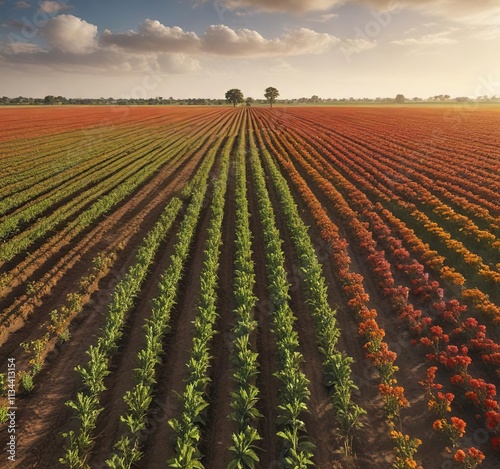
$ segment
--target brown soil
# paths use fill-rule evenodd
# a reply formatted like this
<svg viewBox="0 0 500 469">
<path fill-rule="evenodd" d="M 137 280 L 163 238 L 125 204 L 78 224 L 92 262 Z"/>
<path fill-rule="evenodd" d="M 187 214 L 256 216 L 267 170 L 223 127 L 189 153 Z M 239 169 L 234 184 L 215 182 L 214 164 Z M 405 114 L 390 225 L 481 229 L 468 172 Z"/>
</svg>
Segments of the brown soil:
<svg viewBox="0 0 500 469">
<path fill-rule="evenodd" d="M 252 248 L 256 279 L 255 294 L 258 299 L 255 310 L 255 318 L 257 322 L 256 347 L 258 354 L 258 361 L 259 373 L 256 384 L 260 392 L 258 408 L 260 412 L 264 417 L 259 420 L 258 431 L 263 440 L 258 442 L 260 463 L 261 467 L 275 467 L 279 462 L 279 446 L 276 440 L 277 425 L 276 424 L 279 381 L 273 374 L 278 370 L 276 346 L 271 332 L 273 307 L 266 288 L 267 280 L 265 253 L 265 245 L 256 193 L 253 187 L 253 177 L 250 165 L 247 158 L 247 189 L 250 217 L 250 227 L 252 234 Z"/>
<path fill-rule="evenodd" d="M 234 172 L 235 168 L 234 159 L 230 161 L 226 198 L 225 215 L 223 222 L 223 233 L 219 271 L 218 308 L 219 317 L 216 322 L 214 327 L 218 332 L 212 340 L 211 353 L 212 357 L 210 375 L 211 382 L 209 388 L 208 397 L 211 404 L 207 419 L 207 427 L 204 434 L 204 440 L 201 445 L 201 451 L 205 456 L 205 467 L 214 469 L 226 467 L 229 462 L 230 456 L 228 449 L 232 445 L 231 435 L 236 432 L 236 424 L 227 418 L 232 411 L 230 404 L 232 400 L 230 394 L 236 387 L 232 375 L 231 354 L 233 350 L 233 338 L 232 329 L 234 325 L 234 304 L 233 295 L 234 261 L 235 205 L 235 181 Z M 232 152 L 234 155 L 237 144 L 236 139 Z"/>
<path fill-rule="evenodd" d="M 15 320 L 0 332 L 1 357 L 16 357 L 19 371 L 27 367 L 27 358 L 20 344 L 41 337 L 49 312 L 64 303 L 66 294 L 77 290 L 76 282 L 89 271 L 93 258 L 100 253 L 117 252 L 117 258 L 110 270 L 90 292 L 83 309 L 70 324 L 71 340 L 64 344 L 51 346 L 44 369 L 35 378 L 36 387 L 30 396 L 17 396 L 17 461 L 9 466 L 23 469 L 57 467 L 66 443 L 61 434 L 77 427 L 73 411 L 64 404 L 82 388 L 73 369 L 88 360 L 85 352 L 103 327 L 113 288 L 134 261 L 137 247 L 158 218 L 166 204 L 191 178 L 213 141 L 201 140 L 174 164 L 166 164 L 136 191 L 85 231 L 74 237 L 50 233 L 31 249 L 4 267 L 12 276 L 12 282 L 1 290 L 0 307 L 5 315 L 12 314 Z M 356 458 L 346 461 L 341 452 L 341 440 L 335 432 L 335 413 L 330 403 L 330 390 L 323 384 L 322 359 L 315 341 L 314 325 L 306 300 L 294 250 L 277 197 L 269 180 L 268 186 L 282 237 L 291 287 L 291 306 L 297 318 L 295 326 L 299 334 L 300 350 L 305 359 L 303 370 L 310 382 L 309 414 L 305 418 L 308 435 L 316 443 L 315 462 L 320 469 L 389 468 L 394 460 L 393 446 L 378 389 L 379 380 L 373 366 L 366 360 L 356 318 L 349 313 L 339 280 L 330 262 L 330 253 L 299 194 L 288 179 L 299 210 L 307 225 L 327 282 L 330 306 L 337 308 L 337 320 L 341 333 L 338 348 L 354 359 L 351 376 L 360 389 L 353 396 L 354 401 L 367 411 L 363 428 L 356 432 L 353 444 Z M 173 432 L 167 420 L 179 418 L 181 411 L 179 395 L 185 388 L 186 363 L 193 339 L 192 321 L 196 315 L 211 196 L 209 188 L 181 283 L 176 305 L 171 314 L 171 329 L 164 338 L 164 350 L 148 418 L 148 425 L 141 441 L 144 455 L 137 468 L 165 467 L 167 460 L 174 455 Z M 419 380 L 424 379 L 426 371 L 422 350 L 410 344 L 405 325 L 397 319 L 377 286 L 364 257 L 332 204 L 307 175 L 296 166 L 350 245 L 351 271 L 363 275 L 365 291 L 371 296 L 369 306 L 377 310 L 380 327 L 384 328 L 389 348 L 397 353 L 399 370 L 395 375 L 412 405 L 402 413 L 403 432 L 424 441 L 416 456 L 426 469 L 444 468 L 449 458 L 445 451 L 445 441 L 431 428 L 435 416 L 430 412 Z M 217 334 L 212 340 L 208 419 L 202 430 L 201 450 L 205 467 L 215 469 L 226 467 L 232 453 L 228 449 L 235 426 L 227 417 L 231 411 L 231 391 L 235 389 L 231 357 L 234 323 L 233 298 L 235 209 L 234 163 L 232 159 L 226 201 L 219 275 Z M 90 461 L 91 468 L 102 468 L 124 426 L 118 419 L 125 409 L 123 394 L 132 387 L 137 354 L 144 344 L 142 324 L 151 315 L 151 301 L 158 293 L 158 279 L 169 263 L 183 210 L 161 246 L 130 314 L 101 399 L 105 410 L 99 417 L 95 434 L 96 442 Z M 260 391 L 259 411 L 265 416 L 258 421 L 260 468 L 282 468 L 281 441 L 276 435 L 279 380 L 274 377 L 278 364 L 272 328 L 272 306 L 267 289 L 263 234 L 251 169 L 247 161 L 247 184 L 256 278 L 255 294 L 258 298 L 255 314 L 258 326 L 252 339 L 258 355 L 259 373 L 256 383 Z M 321 142 L 314 140 L 318 132 L 313 123 L 295 116 L 276 118 L 264 110 L 251 110 L 265 124 L 263 132 L 274 132 L 279 139 L 286 138 L 286 125 L 303 122 L 298 134 L 321 150 Z M 488 457 L 481 467 L 492 469 L 498 465 L 498 457 L 489 449 L 483 429 L 473 418 L 474 410 L 458 401 L 453 413 L 467 421 L 467 445 L 479 447 Z M 234 132 L 236 127 L 228 128 L 232 118 L 245 109 L 227 109 L 227 113 L 198 110 L 206 118 L 193 121 L 193 132 L 217 118 L 210 137 Z M 489 377 L 486 368 L 472 365 L 473 374 L 499 384 L 498 380 Z M 3 425 L 0 429 L 0 447 L 5 449 L 8 433 Z M 394 270 L 396 284 L 408 285 L 407 278 Z M 138 114 L 126 119 L 130 126 L 146 114 Z M 35 282 L 35 293 L 26 293 L 28 282 Z M 37 135 L 49 135 L 53 130 L 43 126 Z M 196 111 L 182 109 L 182 115 L 192 118 Z M 443 374 L 438 380 L 446 383 L 450 377 Z M 368 120 L 368 128 L 377 123 Z M 217 174 L 217 162 L 211 174 Z"/>
<path fill-rule="evenodd" d="M 92 295 L 89 303 L 73 322 L 71 329 L 71 340 L 50 355 L 48 363 L 36 379 L 35 391 L 18 403 L 18 433 L 22 435 L 18 443 L 18 456 L 15 467 L 46 467 L 57 464 L 57 459 L 62 455 L 63 441 L 59 433 L 68 429 L 73 413 L 64 403 L 74 395 L 78 387 L 73 370 L 76 365 L 87 361 L 85 351 L 103 325 L 107 306 L 113 287 L 134 261 L 136 248 L 159 216 L 169 199 L 190 179 L 204 154 L 204 149 L 182 158 L 179 164 L 164 168 L 154 177 L 91 230 L 74 246 L 70 243 L 65 248 L 58 245 L 50 248 L 54 261 L 49 263 L 45 276 L 57 286 L 44 293 L 47 299 L 34 301 L 34 312 L 27 321 L 22 318 L 18 318 L 16 331 L 4 336 L 2 356 L 19 358 L 19 367 L 26 361 L 19 343 L 41 336 L 40 325 L 47 319 L 49 311 L 60 304 L 63 293 L 74 290 L 74 281 L 87 272 L 93 258 L 100 252 L 105 252 L 119 244 L 124 248 L 112 270 L 101 283 L 99 290 Z M 0 446 L 6 444 L 7 435 L 4 428 L 0 433 Z M 64 252 L 71 248 L 68 253 L 58 260 L 61 253 L 58 248 Z M 151 297 L 145 296 L 142 305 L 149 303 Z M 121 388 L 116 394 L 122 396 L 125 390 Z M 41 258 L 39 262 L 43 266 L 47 258 Z M 150 287 L 156 285 L 157 281 L 152 281 Z"/>
</svg>

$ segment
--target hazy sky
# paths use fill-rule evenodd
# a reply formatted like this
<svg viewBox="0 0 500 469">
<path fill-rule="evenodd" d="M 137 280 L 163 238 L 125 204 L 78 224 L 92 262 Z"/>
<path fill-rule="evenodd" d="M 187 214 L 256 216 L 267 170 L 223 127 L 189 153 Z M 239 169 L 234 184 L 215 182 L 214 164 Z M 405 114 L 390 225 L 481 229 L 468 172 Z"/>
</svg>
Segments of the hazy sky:
<svg viewBox="0 0 500 469">
<path fill-rule="evenodd" d="M 0 95 L 42 97 L 49 94 L 71 97 L 223 97 L 226 90 L 233 87 L 240 88 L 246 96 L 261 97 L 266 86 L 276 86 L 284 98 L 319 96 L 325 98 L 394 96 L 399 92 L 408 97 L 447 94 L 454 96 L 500 95 L 500 0 L 83 0 L 0 0 Z"/>
</svg>

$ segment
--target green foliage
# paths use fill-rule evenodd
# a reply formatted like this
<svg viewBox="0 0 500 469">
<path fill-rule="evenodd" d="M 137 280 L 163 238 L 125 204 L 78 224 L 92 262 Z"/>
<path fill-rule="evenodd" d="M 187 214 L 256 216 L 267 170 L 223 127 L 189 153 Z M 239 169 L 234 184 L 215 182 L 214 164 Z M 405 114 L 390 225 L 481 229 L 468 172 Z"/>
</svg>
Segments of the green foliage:
<svg viewBox="0 0 500 469">
<path fill-rule="evenodd" d="M 244 430 L 236 434 L 232 434 L 233 445 L 228 449 L 235 453 L 233 457 L 228 465 L 227 469 L 254 469 L 260 460 L 256 452 L 257 447 L 253 444 L 257 441 L 262 439 L 261 438 L 253 427 L 246 427 Z"/>
<path fill-rule="evenodd" d="M 180 419 L 173 419 L 168 422 L 175 431 L 175 456 L 168 461 L 170 467 L 183 467 L 202 468 L 201 457 L 198 447 L 200 436 L 200 425 L 205 425 L 206 413 L 208 403 L 205 398 L 207 384 L 209 383 L 208 371 L 210 364 L 210 342 L 215 333 L 213 326 L 218 316 L 216 311 L 220 249 L 222 242 L 222 224 L 224 216 L 225 197 L 227 188 L 229 157 L 234 137 L 230 137 L 223 147 L 218 178 L 214 182 L 212 202 L 210 208 L 210 221 L 204 253 L 205 257 L 203 266 L 200 276 L 200 290 L 197 310 L 198 314 L 193 322 L 194 334 L 190 356 L 187 362 L 188 376 L 186 386 L 181 396 L 183 412 Z"/>
<path fill-rule="evenodd" d="M 24 371 L 19 373 L 20 382 L 19 386 L 21 391 L 24 393 L 28 394 L 32 392 L 34 388 L 33 375 L 29 372 Z"/>
<path fill-rule="evenodd" d="M 6 396 L 7 391 L 8 387 L 7 386 L 7 378 L 6 373 L 0 373 L 0 396 Z"/>
<path fill-rule="evenodd" d="M 300 367 L 303 359 L 299 349 L 298 335 L 293 326 L 296 319 L 289 305 L 290 296 L 281 237 L 276 224 L 273 208 L 266 186 L 264 171 L 258 158 L 254 142 L 250 140 L 250 160 L 257 197 L 265 244 L 266 265 L 268 289 L 274 308 L 272 323 L 272 329 L 276 342 L 280 371 L 274 374 L 281 382 L 277 421 L 279 428 L 278 435 L 283 439 L 284 463 L 286 468 L 304 467 L 313 464 L 311 459 L 314 454 L 314 444 L 307 438 L 305 425 L 301 418 L 303 413 L 307 411 L 307 402 L 310 394 L 308 388 L 309 382 Z"/>
<path fill-rule="evenodd" d="M 279 95 L 279 91 L 275 88 L 273 87 L 269 87 L 265 89 L 265 95 L 264 93 L 265 98 L 269 101 L 271 107 L 274 102 Z"/>
<path fill-rule="evenodd" d="M 235 338 L 233 345 L 232 360 L 234 368 L 233 377 L 237 384 L 237 390 L 231 393 L 231 406 L 233 410 L 229 416 L 238 425 L 238 432 L 232 435 L 233 444 L 229 449 L 234 453 L 227 468 L 254 468 L 259 459 L 257 453 L 258 447 L 254 444 L 261 438 L 257 431 L 252 425 L 259 419 L 263 417 L 257 407 L 260 398 L 259 391 L 255 384 L 255 379 L 258 373 L 258 353 L 253 351 L 249 336 L 255 331 L 257 324 L 253 315 L 253 309 L 257 299 L 253 292 L 255 281 L 254 264 L 252 258 L 252 247 L 250 225 L 250 216 L 246 191 L 245 148 L 246 144 L 245 133 L 240 129 L 236 162 L 236 225 L 234 274 L 235 278 L 233 290 L 236 320 L 233 330 Z"/>
<path fill-rule="evenodd" d="M 78 366 L 74 369 L 81 377 L 89 396 L 78 394 L 76 401 L 71 401 L 67 404 L 74 409 L 81 424 L 78 430 L 64 434 L 69 441 L 65 456 L 60 461 L 71 468 L 77 459 L 82 464 L 86 460 L 93 445 L 92 434 L 99 411 L 99 396 L 105 389 L 104 380 L 110 373 L 109 367 L 110 361 L 117 348 L 117 344 L 122 335 L 126 314 L 130 309 L 138 292 L 161 241 L 170 228 L 183 203 L 175 197 L 168 204 L 159 220 L 145 238 L 136 255 L 136 263 L 130 267 L 123 280 L 116 285 L 111 302 L 108 307 L 108 315 L 106 323 L 96 345 L 91 345 L 86 353 L 89 357 L 89 361 L 86 366 Z M 144 413 L 139 413 L 137 399 L 145 398 L 142 389 L 137 394 L 131 393 L 126 395 L 126 401 L 131 405 L 136 417 L 138 412 L 144 419 Z M 140 424 L 126 416 L 122 420 L 135 429 L 141 428 Z M 126 444 L 119 441 L 120 446 Z"/>
<path fill-rule="evenodd" d="M 7 407 L 4 406 L 0 406 L 0 424 L 6 423 L 8 420 L 8 411 Z"/>
<path fill-rule="evenodd" d="M 235 106 L 240 103 L 244 102 L 244 97 L 242 92 L 238 89 L 231 89 L 227 91 L 225 95 L 226 101 L 232 104 Z"/>
<path fill-rule="evenodd" d="M 276 190 L 285 218 L 287 229 L 292 239 L 300 265 L 301 279 L 315 326 L 318 348 L 323 357 L 323 369 L 326 384 L 334 389 L 331 400 L 336 412 L 338 428 L 344 439 L 344 450 L 347 456 L 351 456 L 353 432 L 362 426 L 361 418 L 366 412 L 352 401 L 352 392 L 358 390 L 351 378 L 351 364 L 353 359 L 345 356 L 338 352 L 336 346 L 340 333 L 336 321 L 336 312 L 329 306 L 326 282 L 324 277 L 306 226 L 301 217 L 286 181 L 267 150 L 263 149 L 264 160 Z"/>
<path fill-rule="evenodd" d="M 124 397 L 127 407 L 126 413 L 119 418 L 127 427 L 114 446 L 114 451 L 107 462 L 110 467 L 121 467 L 120 464 L 132 464 L 143 456 L 140 446 L 141 433 L 145 428 L 148 409 L 152 400 L 155 380 L 155 366 L 159 364 L 162 351 L 162 339 L 169 329 L 170 314 L 175 302 L 179 284 L 183 274 L 184 266 L 200 215 L 208 185 L 207 184 L 210 169 L 214 161 L 217 145 L 210 150 L 203 165 L 193 179 L 197 181 L 196 185 L 191 183 L 188 190 L 183 190 L 181 196 L 191 199 L 178 231 L 171 262 L 161 278 L 159 285 L 160 294 L 154 299 L 151 317 L 144 325 L 145 346 L 138 354 L 139 367 L 135 369 L 136 384 L 132 391 L 128 391 Z M 193 385 L 188 384 L 188 395 L 184 396 L 190 419 L 201 418 L 202 413 L 207 404 Z M 181 445 L 178 450 L 183 453 L 179 460 L 173 459 L 172 463 L 187 464 L 179 467 L 196 467 L 195 453 L 187 450 Z M 185 429 L 181 422 L 170 421 L 173 428 L 181 432 Z M 196 432 L 189 433 L 189 428 L 185 433 L 197 436 Z"/>
</svg>

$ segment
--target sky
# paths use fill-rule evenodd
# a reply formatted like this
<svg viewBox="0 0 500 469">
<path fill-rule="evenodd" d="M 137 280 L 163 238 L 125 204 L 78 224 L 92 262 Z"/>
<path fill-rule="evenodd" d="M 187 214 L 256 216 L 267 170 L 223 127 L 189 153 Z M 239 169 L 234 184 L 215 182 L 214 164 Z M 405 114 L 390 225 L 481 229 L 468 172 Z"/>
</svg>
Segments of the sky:
<svg viewBox="0 0 500 469">
<path fill-rule="evenodd" d="M 263 98 L 264 88 L 275 86 L 283 99 L 317 96 L 324 98 L 359 98 L 394 97 L 401 92 L 408 98 L 447 94 L 453 97 L 500 96 L 500 0 L 49 0 L 0 0 L 0 96 L 43 96 L 138 98 L 161 97 L 188 98 L 223 98 L 227 89 L 240 88 L 245 96 Z"/>
</svg>

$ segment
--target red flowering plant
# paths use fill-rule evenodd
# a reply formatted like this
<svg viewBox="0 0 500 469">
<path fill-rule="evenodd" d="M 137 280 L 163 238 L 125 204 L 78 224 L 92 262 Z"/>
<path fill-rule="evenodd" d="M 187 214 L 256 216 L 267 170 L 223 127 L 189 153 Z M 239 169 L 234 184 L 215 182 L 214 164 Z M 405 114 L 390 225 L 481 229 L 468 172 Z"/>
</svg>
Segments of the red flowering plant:
<svg viewBox="0 0 500 469">
<path fill-rule="evenodd" d="M 424 333 L 426 333 L 429 326 L 432 322 L 432 319 L 429 317 L 422 317 L 422 310 L 416 310 L 412 304 L 408 304 L 400 311 L 400 317 L 406 321 L 411 330 L 412 334 L 418 338 Z M 413 338 L 414 344 L 415 344 L 417 340 Z"/>
<path fill-rule="evenodd" d="M 460 463 L 462 468 L 467 469 L 474 469 L 481 464 L 485 458 L 484 454 L 479 450 L 473 447 L 472 447 L 467 450 L 467 452 L 462 449 L 459 449 L 455 452 L 454 459 L 456 462 Z"/>
<path fill-rule="evenodd" d="M 459 446 L 459 440 L 465 435 L 466 423 L 461 419 L 457 417 L 451 417 L 449 420 L 445 418 L 437 419 L 433 425 L 433 429 L 441 433 L 448 439 L 454 449 Z"/>
<path fill-rule="evenodd" d="M 479 378 L 478 379 L 470 378 L 466 384 L 469 390 L 466 393 L 466 397 L 472 401 L 478 406 L 482 408 L 487 412 L 492 411 L 498 414 L 499 404 L 495 399 L 496 395 L 496 387 L 494 384 L 485 382 L 483 379 Z M 492 429 L 496 427 L 488 425 L 488 428 Z"/>
<path fill-rule="evenodd" d="M 474 379 L 467 373 L 461 373 L 454 375 L 451 379 L 452 383 L 460 386 L 466 390 L 465 397 L 483 411 L 487 429 L 493 432 L 498 432 L 500 429 L 500 407 L 496 399 L 496 388 L 494 384 L 485 382 L 482 378 Z"/>
<path fill-rule="evenodd" d="M 445 322 L 453 324 L 458 324 L 460 320 L 461 315 L 465 312 L 467 308 L 465 305 L 461 305 L 459 301 L 455 299 L 448 301 L 443 301 L 437 302 L 433 304 L 434 309 L 438 312 Z"/>
<path fill-rule="evenodd" d="M 478 339 L 486 337 L 486 326 L 479 324 L 475 318 L 469 317 L 460 324 L 453 332 L 454 335 L 458 336 L 464 340 L 468 341 L 474 338 Z"/>
<path fill-rule="evenodd" d="M 472 363 L 472 359 L 468 355 L 468 348 L 464 346 L 448 345 L 445 350 L 442 350 L 436 357 L 437 360 L 448 368 L 453 370 L 462 376 L 466 376 L 468 367 Z"/>
<path fill-rule="evenodd" d="M 435 359 L 439 354 L 444 345 L 449 342 L 449 336 L 444 333 L 443 329 L 439 326 L 430 327 L 428 335 L 425 337 L 420 338 L 420 343 L 426 346 L 433 348 L 434 353 L 427 354 L 427 359 L 431 361 Z"/>
<path fill-rule="evenodd" d="M 448 415 L 451 411 L 451 404 L 455 397 L 453 393 L 444 393 L 439 390 L 444 386 L 435 382 L 437 367 L 428 367 L 426 380 L 419 382 L 425 388 L 428 399 L 428 408 L 434 412 L 438 418 L 433 425 L 433 429 L 445 435 L 450 441 L 452 447 L 457 447 L 459 439 L 463 437 L 465 433 L 466 423 L 457 417 L 452 417 L 448 419 Z"/>
<path fill-rule="evenodd" d="M 467 318 L 452 333 L 453 338 L 467 343 L 471 349 L 480 353 L 482 361 L 490 365 L 499 373 L 500 361 L 500 345 L 492 339 L 486 337 L 486 326 L 479 324 L 475 318 Z"/>
</svg>

